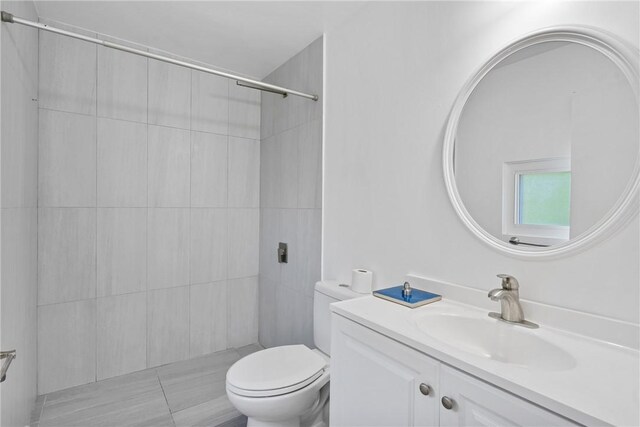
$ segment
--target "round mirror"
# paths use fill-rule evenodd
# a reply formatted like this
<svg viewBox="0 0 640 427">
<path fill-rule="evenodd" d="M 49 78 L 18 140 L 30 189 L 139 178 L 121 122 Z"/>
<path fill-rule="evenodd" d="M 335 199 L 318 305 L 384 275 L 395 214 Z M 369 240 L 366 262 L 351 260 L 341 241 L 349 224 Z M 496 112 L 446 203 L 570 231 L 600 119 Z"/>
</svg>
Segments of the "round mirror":
<svg viewBox="0 0 640 427">
<path fill-rule="evenodd" d="M 446 130 L 443 155 L 445 179 L 450 198 L 463 222 L 478 236 L 493 247 L 509 254 L 533 257 L 560 255 L 587 245 L 608 234 L 636 212 L 639 178 L 639 156 L 638 59 L 637 52 L 611 38 L 592 29 L 556 28 L 537 32 L 512 43 L 489 60 L 466 84 L 455 103 Z"/>
</svg>

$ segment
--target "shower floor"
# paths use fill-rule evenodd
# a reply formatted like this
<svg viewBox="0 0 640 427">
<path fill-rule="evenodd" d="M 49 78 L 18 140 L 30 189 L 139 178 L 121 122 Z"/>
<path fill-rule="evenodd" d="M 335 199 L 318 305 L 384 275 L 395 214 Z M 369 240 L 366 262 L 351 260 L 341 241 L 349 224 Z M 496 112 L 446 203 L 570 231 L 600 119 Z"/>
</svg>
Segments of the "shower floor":
<svg viewBox="0 0 640 427">
<path fill-rule="evenodd" d="M 214 426 L 235 427 L 246 426 L 246 419 L 228 401 L 225 390 L 225 379 L 228 368 L 238 359 L 263 348 L 257 344 L 224 351 L 186 361 L 178 362 L 39 396 L 34 407 L 31 427 L 66 426 L 96 427 L 101 426 L 147 426 L 151 427 Z"/>
</svg>

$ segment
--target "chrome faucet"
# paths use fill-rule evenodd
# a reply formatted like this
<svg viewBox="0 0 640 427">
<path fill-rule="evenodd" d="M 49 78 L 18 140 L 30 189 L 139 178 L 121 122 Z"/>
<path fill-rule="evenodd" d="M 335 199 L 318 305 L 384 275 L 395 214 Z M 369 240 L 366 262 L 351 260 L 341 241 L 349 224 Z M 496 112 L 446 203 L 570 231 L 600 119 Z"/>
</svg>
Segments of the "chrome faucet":
<svg viewBox="0 0 640 427">
<path fill-rule="evenodd" d="M 489 313 L 489 316 L 504 321 L 515 324 L 534 328 L 539 326 L 525 320 L 521 304 L 519 298 L 519 283 L 515 277 L 505 274 L 498 274 L 497 277 L 502 279 L 501 288 L 491 290 L 487 296 L 493 301 L 500 301 L 501 305 L 501 313 Z"/>
</svg>

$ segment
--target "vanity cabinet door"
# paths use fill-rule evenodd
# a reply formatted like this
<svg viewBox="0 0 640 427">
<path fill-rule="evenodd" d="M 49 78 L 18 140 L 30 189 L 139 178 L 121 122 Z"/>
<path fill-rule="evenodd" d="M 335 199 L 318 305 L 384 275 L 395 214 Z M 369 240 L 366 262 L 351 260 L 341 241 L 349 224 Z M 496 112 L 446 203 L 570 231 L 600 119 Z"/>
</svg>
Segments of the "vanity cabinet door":
<svg viewBox="0 0 640 427">
<path fill-rule="evenodd" d="M 440 426 L 510 426 L 574 426 L 578 425 L 562 417 L 516 396 L 455 369 L 442 364 L 440 368 L 440 398 L 450 398 L 454 406 L 450 409 L 444 407 L 445 402 L 440 401 Z"/>
<path fill-rule="evenodd" d="M 437 426 L 439 406 L 438 399 L 438 362 L 431 358 L 338 315 L 332 314 L 332 345 L 330 394 L 331 404 L 330 414 L 332 427 L 379 426 Z"/>
</svg>

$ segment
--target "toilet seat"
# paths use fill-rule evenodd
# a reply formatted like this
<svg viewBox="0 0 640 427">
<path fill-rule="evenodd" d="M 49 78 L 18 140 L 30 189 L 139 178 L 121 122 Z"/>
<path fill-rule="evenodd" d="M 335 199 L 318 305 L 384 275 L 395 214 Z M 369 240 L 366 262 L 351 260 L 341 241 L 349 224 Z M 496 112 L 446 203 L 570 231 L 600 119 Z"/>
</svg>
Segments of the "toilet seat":
<svg viewBox="0 0 640 427">
<path fill-rule="evenodd" d="M 327 366 L 326 360 L 315 352 L 303 345 L 291 345 L 276 347 L 259 351 L 243 358 L 232 366 L 227 373 L 227 386 L 228 390 L 240 396 L 253 397 L 262 397 L 277 396 L 293 392 L 301 389 L 312 383 L 322 376 Z"/>
</svg>

